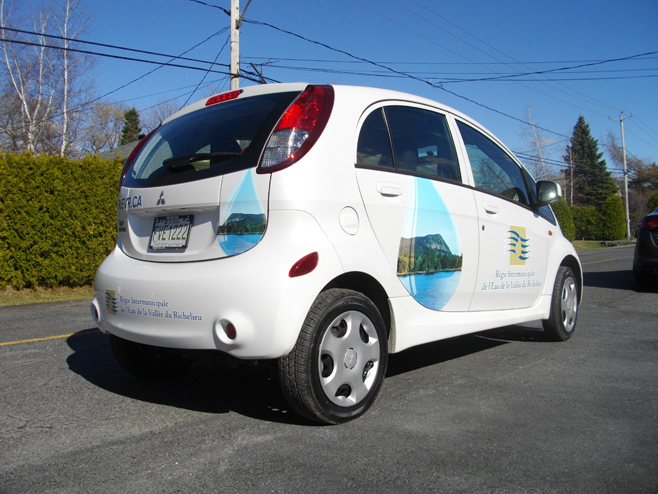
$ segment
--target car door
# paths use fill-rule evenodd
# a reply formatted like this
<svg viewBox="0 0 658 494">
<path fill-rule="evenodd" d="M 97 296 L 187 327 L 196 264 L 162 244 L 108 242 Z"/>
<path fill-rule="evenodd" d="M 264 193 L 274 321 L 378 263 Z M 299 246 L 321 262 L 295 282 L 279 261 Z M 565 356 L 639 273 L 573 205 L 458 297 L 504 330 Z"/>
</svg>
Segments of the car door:
<svg viewBox="0 0 658 494">
<path fill-rule="evenodd" d="M 462 121 L 457 123 L 470 163 L 475 188 L 474 193 L 479 221 L 479 264 L 474 294 L 470 307 L 471 311 L 529 308 L 538 302 L 546 277 L 549 222 L 531 208 L 532 191 L 528 188 L 522 167 L 499 145 L 483 133 Z"/>
<path fill-rule="evenodd" d="M 356 172 L 361 193 L 370 223 L 393 272 L 409 294 L 422 306 L 433 310 L 456 311 L 468 311 L 477 273 L 477 215 L 472 190 L 462 184 L 462 173 L 446 115 L 430 109 L 392 103 L 371 109 L 362 120 L 358 141 Z"/>
</svg>

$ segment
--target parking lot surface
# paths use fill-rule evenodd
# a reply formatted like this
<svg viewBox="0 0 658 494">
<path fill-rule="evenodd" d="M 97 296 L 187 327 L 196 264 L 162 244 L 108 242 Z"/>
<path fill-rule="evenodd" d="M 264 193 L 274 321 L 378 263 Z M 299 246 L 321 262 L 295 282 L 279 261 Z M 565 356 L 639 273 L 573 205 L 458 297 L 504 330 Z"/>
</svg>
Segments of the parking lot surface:
<svg viewBox="0 0 658 494">
<path fill-rule="evenodd" d="M 498 329 L 421 346 L 391 356 L 383 391 L 372 409 L 360 419 L 340 426 L 316 426 L 290 412 L 277 384 L 276 373 L 265 367 L 236 367 L 226 364 L 197 363 L 181 378 L 158 382 L 139 381 L 124 372 L 113 360 L 106 337 L 93 327 L 88 301 L 0 308 L 0 493 L 63 492 L 374 492 L 627 493 L 657 492 L 658 473 L 658 291 L 637 291 L 631 272 L 633 247 L 580 252 L 585 272 L 585 296 L 574 338 L 561 344 L 544 340 L 540 322 Z"/>
</svg>

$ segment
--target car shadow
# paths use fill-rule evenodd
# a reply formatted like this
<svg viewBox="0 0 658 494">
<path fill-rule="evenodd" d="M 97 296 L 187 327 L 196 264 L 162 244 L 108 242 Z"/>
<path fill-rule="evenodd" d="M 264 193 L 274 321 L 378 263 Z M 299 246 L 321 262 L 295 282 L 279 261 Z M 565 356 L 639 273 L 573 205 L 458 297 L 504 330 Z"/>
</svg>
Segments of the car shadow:
<svg viewBox="0 0 658 494">
<path fill-rule="evenodd" d="M 197 362 L 186 372 L 175 378 L 163 380 L 148 380 L 136 378 L 122 369 L 112 355 L 108 337 L 96 329 L 87 329 L 74 334 L 65 340 L 73 352 L 67 359 L 68 368 L 92 384 L 111 393 L 137 400 L 189 410 L 215 414 L 233 412 L 261 420 L 295 425 L 312 426 L 319 425 L 298 416 L 289 406 L 280 389 L 276 368 L 268 365 L 238 365 L 233 361 Z M 418 346 L 390 356 L 386 378 L 391 377 L 484 351 L 516 341 L 543 341 L 541 330 L 524 326 L 510 326 L 480 333 L 458 337 Z"/>
<path fill-rule="evenodd" d="M 217 414 L 233 412 L 268 421 L 302 425 L 312 424 L 299 417 L 291 410 L 280 390 L 276 370 L 264 365 L 238 366 L 230 362 L 205 363 L 197 362 L 183 374 L 174 378 L 162 380 L 148 380 L 135 377 L 123 370 L 115 360 L 110 349 L 109 338 L 96 329 L 77 332 L 68 338 L 67 343 L 74 352 L 66 360 L 71 370 L 99 388 L 129 398 L 189 410 Z"/>
<path fill-rule="evenodd" d="M 585 287 L 605 288 L 626 290 L 638 292 L 655 292 L 658 288 L 658 284 L 653 283 L 653 286 L 643 287 L 638 286 L 633 275 L 632 270 L 622 270 L 618 271 L 583 272 L 583 283 Z"/>
<path fill-rule="evenodd" d="M 389 356 L 387 377 L 391 377 L 423 368 L 488 350 L 513 342 L 546 342 L 550 341 L 545 335 L 542 329 L 521 325 L 514 325 L 457 337 L 417 346 Z"/>
</svg>

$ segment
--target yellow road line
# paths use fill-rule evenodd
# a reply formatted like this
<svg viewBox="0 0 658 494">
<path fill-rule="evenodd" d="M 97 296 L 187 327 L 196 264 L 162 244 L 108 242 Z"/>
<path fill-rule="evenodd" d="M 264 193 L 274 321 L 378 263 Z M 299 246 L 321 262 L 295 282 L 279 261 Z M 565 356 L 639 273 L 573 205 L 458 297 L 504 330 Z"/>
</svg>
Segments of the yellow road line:
<svg viewBox="0 0 658 494">
<path fill-rule="evenodd" d="M 44 341 L 58 339 L 66 338 L 72 336 L 76 334 L 81 334 L 98 331 L 98 330 L 94 329 L 92 330 L 82 331 L 82 332 L 48 337 L 29 339 L 16 341 L 6 342 L 0 342 L 0 346 L 5 346 L 19 344 L 34 342 Z"/>
<path fill-rule="evenodd" d="M 615 259 L 616 258 L 612 258 L 610 259 L 601 260 L 597 261 L 594 261 L 582 263 L 583 264 L 589 264 L 605 262 L 611 261 Z"/>
</svg>

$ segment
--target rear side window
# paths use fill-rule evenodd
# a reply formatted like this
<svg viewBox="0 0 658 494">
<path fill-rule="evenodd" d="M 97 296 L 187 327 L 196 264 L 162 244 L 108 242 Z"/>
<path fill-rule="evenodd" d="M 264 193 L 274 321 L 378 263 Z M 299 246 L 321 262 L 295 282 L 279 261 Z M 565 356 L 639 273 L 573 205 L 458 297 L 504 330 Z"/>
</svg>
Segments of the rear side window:
<svg viewBox="0 0 658 494">
<path fill-rule="evenodd" d="M 529 205 L 528 194 L 521 169 L 504 150 L 483 134 L 462 122 L 457 123 L 467 151 L 474 179 L 474 185 L 478 188 L 507 198 L 525 205 Z"/>
<path fill-rule="evenodd" d="M 396 169 L 434 178 L 443 178 L 461 182 L 461 175 L 452 138 L 450 134 L 445 116 L 432 111 L 409 107 L 399 106 L 391 106 L 385 108 L 386 115 L 392 138 Z"/>
<path fill-rule="evenodd" d="M 282 114 L 299 93 L 295 92 L 285 92 L 233 100 L 210 106 L 179 117 L 158 129 L 144 146 L 129 168 L 123 183 L 127 187 L 153 187 L 193 181 L 256 167 L 266 140 Z"/>
<path fill-rule="evenodd" d="M 388 131 L 384 118 L 382 109 L 377 109 L 370 114 L 366 119 L 362 127 L 359 137 L 357 151 L 357 164 L 367 166 L 374 166 L 393 167 L 392 153 Z"/>
</svg>

